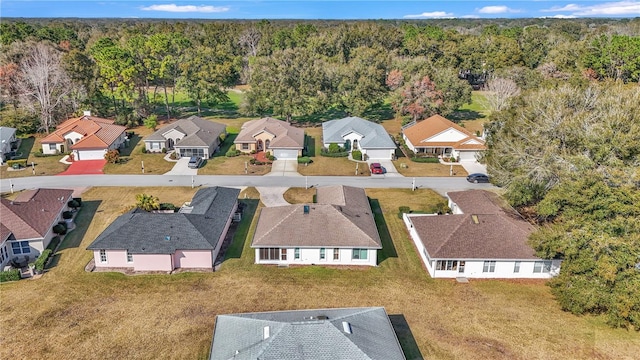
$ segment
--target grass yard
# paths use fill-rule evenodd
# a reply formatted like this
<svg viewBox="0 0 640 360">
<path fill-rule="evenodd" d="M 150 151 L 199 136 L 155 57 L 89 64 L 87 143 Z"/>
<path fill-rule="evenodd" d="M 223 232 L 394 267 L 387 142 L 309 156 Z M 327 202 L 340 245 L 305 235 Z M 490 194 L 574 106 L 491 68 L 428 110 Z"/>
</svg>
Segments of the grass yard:
<svg viewBox="0 0 640 360">
<path fill-rule="evenodd" d="M 320 175 L 331 176 L 356 176 L 356 162 L 348 160 L 347 158 L 338 158 L 324 157 L 320 155 L 321 150 L 323 146 L 322 139 L 322 127 L 310 127 L 305 129 L 308 152 L 308 156 L 312 157 L 313 162 L 307 166 L 301 165 L 298 166 L 298 172 L 304 176 L 316 176 Z M 358 176 L 370 176 L 369 169 L 365 163 L 358 164 Z"/>
<path fill-rule="evenodd" d="M 218 152 L 216 152 L 212 158 L 206 160 L 205 165 L 198 170 L 198 175 L 245 175 L 245 167 L 248 175 L 263 175 L 271 172 L 271 165 L 251 165 L 249 162 L 253 156 L 247 155 L 241 155 L 233 157 L 226 157 L 225 154 L 230 148 L 236 146 L 232 143 L 237 136 L 240 129 L 228 124 L 227 129 L 228 135 Z"/>
<path fill-rule="evenodd" d="M 131 139 L 128 147 L 120 150 L 120 158 L 118 164 L 105 164 L 104 171 L 105 174 L 142 174 L 142 163 L 144 162 L 145 174 L 156 175 L 164 174 L 173 168 L 174 163 L 164 160 L 165 154 L 159 153 L 141 153 L 145 146 L 143 139 L 155 131 L 144 126 L 139 126 L 127 130 L 127 132 L 133 131 L 135 134 Z M 159 129 L 168 122 L 159 120 Z"/>
<path fill-rule="evenodd" d="M 397 160 L 393 161 L 394 165 L 400 174 L 404 175 L 406 177 L 422 177 L 426 176 L 443 177 L 450 176 L 450 170 L 451 166 L 437 163 L 422 163 L 414 162 L 404 157 L 402 157 Z M 462 177 L 462 176 L 466 177 L 468 174 L 462 166 L 458 165 L 453 165 L 453 176 Z M 402 164 L 407 165 L 403 168 Z"/>
<path fill-rule="evenodd" d="M 20 170 L 9 170 L 8 166 L 4 165 L 0 167 L 0 178 L 10 178 L 34 176 L 31 165 L 32 161 L 34 163 L 35 171 L 35 176 L 46 175 L 46 176 L 55 175 L 64 171 L 67 169 L 68 165 L 58 162 L 64 155 L 43 157 L 36 157 L 33 153 L 37 153 L 39 149 L 42 149 L 41 140 L 47 135 L 43 134 L 38 134 L 31 137 L 23 138 L 21 142 L 20 146 L 16 152 L 22 154 L 19 159 L 27 159 L 28 167 Z"/>
<path fill-rule="evenodd" d="M 640 336 L 635 332 L 608 328 L 600 317 L 587 316 L 579 317 L 561 311 L 543 281 L 472 281 L 468 284 L 458 284 L 453 281 L 429 279 L 396 212 L 399 206 L 406 205 L 417 210 L 442 199 L 425 190 L 416 191 L 380 189 L 367 190 L 380 228 L 389 232 L 383 236 L 386 247 L 379 267 L 360 269 L 339 269 L 316 266 L 284 268 L 254 265 L 250 243 L 257 217 L 250 214 L 261 206 L 252 192 L 247 188 L 246 211 L 226 260 L 219 272 L 127 276 L 117 273 L 86 273 L 83 268 L 93 256 L 86 248 L 106 226 L 128 206 L 134 203 L 135 194 L 142 192 L 159 196 L 161 202 L 179 204 L 190 199 L 196 189 L 184 188 L 92 188 L 83 194 L 83 206 L 76 220 L 78 226 L 66 238 L 55 258 L 56 264 L 42 279 L 0 284 L 0 320 L 2 324 L 0 358 L 207 359 L 216 315 L 240 312 L 360 306 L 384 306 L 393 319 L 405 319 L 408 325 L 399 335 L 408 359 L 485 359 L 543 358 L 550 359 L 633 359 L 640 353 Z"/>
</svg>

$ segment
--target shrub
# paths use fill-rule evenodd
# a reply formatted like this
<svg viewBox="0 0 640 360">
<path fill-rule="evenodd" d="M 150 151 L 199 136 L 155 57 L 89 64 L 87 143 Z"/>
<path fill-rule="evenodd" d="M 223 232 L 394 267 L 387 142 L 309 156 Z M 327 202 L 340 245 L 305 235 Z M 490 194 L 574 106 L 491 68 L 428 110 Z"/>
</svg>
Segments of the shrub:
<svg viewBox="0 0 640 360">
<path fill-rule="evenodd" d="M 17 269 L 10 269 L 12 270 L 4 271 L 0 271 L 0 282 L 16 281 L 20 280 L 21 276 L 20 275 L 20 271 Z"/>
<path fill-rule="evenodd" d="M 353 150 L 351 154 L 352 154 L 352 158 L 355 160 L 362 160 L 362 152 L 358 150 Z"/>
<path fill-rule="evenodd" d="M 70 211 L 64 211 L 62 215 L 63 219 L 68 220 L 66 219 L 71 219 L 73 217 L 73 213 Z"/>
<path fill-rule="evenodd" d="M 82 199 L 78 197 L 74 198 L 72 198 L 72 200 L 77 202 L 79 204 L 78 207 L 81 207 L 82 205 Z"/>
<path fill-rule="evenodd" d="M 439 163 L 439 159 L 435 157 L 411 157 L 411 161 L 421 163 Z"/>
<path fill-rule="evenodd" d="M 410 211 L 410 207 L 406 206 L 401 206 L 399 207 L 398 218 L 402 220 L 404 212 L 405 213 L 409 213 Z"/>
<path fill-rule="evenodd" d="M 114 164 L 118 162 L 119 158 L 119 151 L 115 149 L 114 149 L 107 151 L 104 156 L 105 160 L 109 163 Z"/>
<path fill-rule="evenodd" d="M 225 139 L 226 141 L 227 135 L 226 133 L 221 133 L 219 137 L 221 145 L 223 142 L 224 144 Z"/>
<path fill-rule="evenodd" d="M 140 151 L 142 154 L 146 154 L 147 152 L 146 148 L 144 147 L 142 147 Z"/>
<path fill-rule="evenodd" d="M 176 152 L 172 152 L 169 157 L 171 158 L 169 159 L 176 160 L 177 160 L 177 154 Z"/>
<path fill-rule="evenodd" d="M 153 114 L 144 119 L 144 126 L 152 130 L 155 130 L 158 124 L 158 120 L 157 115 Z"/>
<path fill-rule="evenodd" d="M 249 164 L 256 165 L 264 165 L 267 163 L 254 159 L 256 158 L 252 158 L 249 162 L 251 163 Z"/>
<path fill-rule="evenodd" d="M 54 154 L 44 154 L 42 151 L 42 149 L 39 149 L 39 151 L 32 154 L 36 157 L 51 157 L 58 156 L 60 155 L 56 153 Z"/>
<path fill-rule="evenodd" d="M 315 203 L 317 203 L 317 194 L 313 194 L 312 198 L 312 202 Z"/>
<path fill-rule="evenodd" d="M 327 149 L 323 148 L 321 151 L 320 155 L 326 157 L 347 157 L 349 153 L 348 151 L 341 152 L 337 153 L 329 153 Z"/>
<path fill-rule="evenodd" d="M 54 233 L 60 235 L 65 235 L 67 230 L 66 226 L 62 224 L 58 223 L 60 224 L 55 225 L 52 230 L 53 230 Z"/>
<path fill-rule="evenodd" d="M 345 151 L 344 149 L 337 144 L 335 143 L 331 143 L 328 148 L 328 152 L 331 153 L 337 153 Z"/>
<path fill-rule="evenodd" d="M 231 148 L 226 152 L 225 156 L 228 157 L 234 157 L 239 155 L 240 151 L 233 148 Z"/>
<path fill-rule="evenodd" d="M 251 149 L 250 154 L 252 154 L 252 155 L 257 153 L 257 151 L 256 150 L 252 150 Z"/>
<path fill-rule="evenodd" d="M 167 153 L 167 150 L 164 146 L 161 151 L 164 155 L 165 154 Z"/>
<path fill-rule="evenodd" d="M 47 247 L 47 249 L 49 249 L 52 251 L 54 251 L 59 244 L 61 240 L 62 239 L 58 236 L 54 236 L 51 240 L 51 241 Z"/>
<path fill-rule="evenodd" d="M 275 158 L 270 152 L 267 156 L 267 159 L 270 161 L 274 161 L 275 159 Z"/>
<path fill-rule="evenodd" d="M 162 210 L 175 210 L 176 208 L 176 206 L 174 204 L 170 203 L 161 203 L 159 209 Z"/>
<path fill-rule="evenodd" d="M 312 160 L 308 157 L 304 156 L 306 157 L 298 157 L 297 161 L 299 165 L 300 164 L 307 164 L 312 162 Z"/>
<path fill-rule="evenodd" d="M 70 200 L 67 204 L 68 207 L 74 209 L 74 210 L 80 207 L 80 203 L 77 200 L 73 199 L 74 200 Z"/>
<path fill-rule="evenodd" d="M 51 256 L 52 252 L 50 249 L 45 249 L 40 255 L 34 263 L 35 269 L 39 271 L 43 271 L 46 264 L 46 263 L 50 256 Z"/>
<path fill-rule="evenodd" d="M 16 160 L 7 160 L 6 163 L 8 166 L 9 167 L 13 167 L 13 165 L 17 164 L 21 167 L 26 167 L 27 165 L 27 159 L 20 159 Z"/>
</svg>

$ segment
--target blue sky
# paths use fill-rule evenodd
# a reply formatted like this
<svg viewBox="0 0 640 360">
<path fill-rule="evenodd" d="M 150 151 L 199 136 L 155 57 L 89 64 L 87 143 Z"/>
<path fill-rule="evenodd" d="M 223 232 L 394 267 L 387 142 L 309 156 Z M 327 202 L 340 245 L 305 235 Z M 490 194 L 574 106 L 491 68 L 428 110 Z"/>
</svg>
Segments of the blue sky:
<svg viewBox="0 0 640 360">
<path fill-rule="evenodd" d="M 559 1 L 544 0 L 514 1 L 481 0 L 473 1 L 452 0 L 444 1 L 423 0 L 419 1 L 392 0 L 382 1 L 361 0 L 343 1 L 334 0 L 314 1 L 295 0 L 275 1 L 232 0 L 224 1 L 196 0 L 190 1 L 176 0 L 172 1 L 78 0 L 74 1 L 34 0 L 0 0 L 0 17 L 69 17 L 92 18 L 175 18 L 230 19 L 419 19 L 442 18 L 512 18 L 535 17 L 575 18 L 586 17 L 640 17 L 640 0 L 608 1 L 589 0 Z"/>
</svg>

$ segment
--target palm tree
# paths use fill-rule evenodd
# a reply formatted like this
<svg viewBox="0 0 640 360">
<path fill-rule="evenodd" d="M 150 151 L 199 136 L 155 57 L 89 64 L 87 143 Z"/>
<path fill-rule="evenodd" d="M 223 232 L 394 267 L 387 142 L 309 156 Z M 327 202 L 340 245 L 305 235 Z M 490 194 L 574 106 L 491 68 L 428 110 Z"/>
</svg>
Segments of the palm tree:
<svg viewBox="0 0 640 360">
<path fill-rule="evenodd" d="M 142 193 L 143 194 L 137 194 L 136 197 L 136 207 L 146 211 L 150 211 L 159 209 L 160 207 L 159 199 L 156 197 Z"/>
</svg>

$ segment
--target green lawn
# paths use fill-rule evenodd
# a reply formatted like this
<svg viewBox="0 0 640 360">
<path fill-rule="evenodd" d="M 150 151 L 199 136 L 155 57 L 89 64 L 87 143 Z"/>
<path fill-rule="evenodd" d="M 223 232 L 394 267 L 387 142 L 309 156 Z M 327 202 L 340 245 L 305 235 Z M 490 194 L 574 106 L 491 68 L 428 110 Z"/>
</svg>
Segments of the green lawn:
<svg viewBox="0 0 640 360">
<path fill-rule="evenodd" d="M 35 155 L 41 148 L 42 150 L 41 139 L 46 135 L 42 134 L 36 134 L 38 135 L 22 138 L 20 146 L 16 151 L 17 153 L 21 154 L 20 159 L 26 159 L 29 167 L 16 171 L 10 170 L 7 165 L 0 166 L 0 178 L 11 178 L 46 175 L 45 176 L 55 175 L 62 172 L 67 169 L 68 165 L 58 162 L 64 155 L 41 157 L 36 157 Z"/>
<path fill-rule="evenodd" d="M 196 188 L 92 188 L 82 195 L 84 205 L 76 219 L 78 227 L 69 233 L 56 256 L 56 264 L 40 280 L 27 280 L 0 285 L 0 320 L 3 325 L 3 338 L 9 346 L 0 346 L 0 358 L 19 358 L 84 359 L 88 358 L 129 359 L 207 359 L 216 315 L 241 312 L 361 306 L 384 306 L 399 329 L 401 343 L 410 359 L 519 359 L 523 358 L 568 359 L 633 359 L 640 353 L 640 338 L 636 332 L 609 328 L 599 316 L 574 316 L 561 310 L 543 281 L 472 280 L 468 285 L 449 280 L 433 280 L 428 277 L 397 213 L 399 206 L 406 205 L 416 210 L 427 209 L 433 201 L 443 201 L 440 197 L 422 189 L 418 193 L 405 190 L 367 189 L 379 227 L 387 230 L 380 266 L 371 268 L 331 268 L 312 266 L 284 268 L 254 265 L 250 244 L 260 207 L 254 189 L 247 189 L 239 196 L 248 207 L 220 271 L 213 273 L 183 273 L 175 275 L 146 275 L 128 276 L 118 273 L 86 273 L 83 268 L 93 256 L 86 248 L 106 226 L 134 202 L 135 194 L 142 192 L 158 196 L 161 202 L 181 203 L 190 200 Z"/>
</svg>

